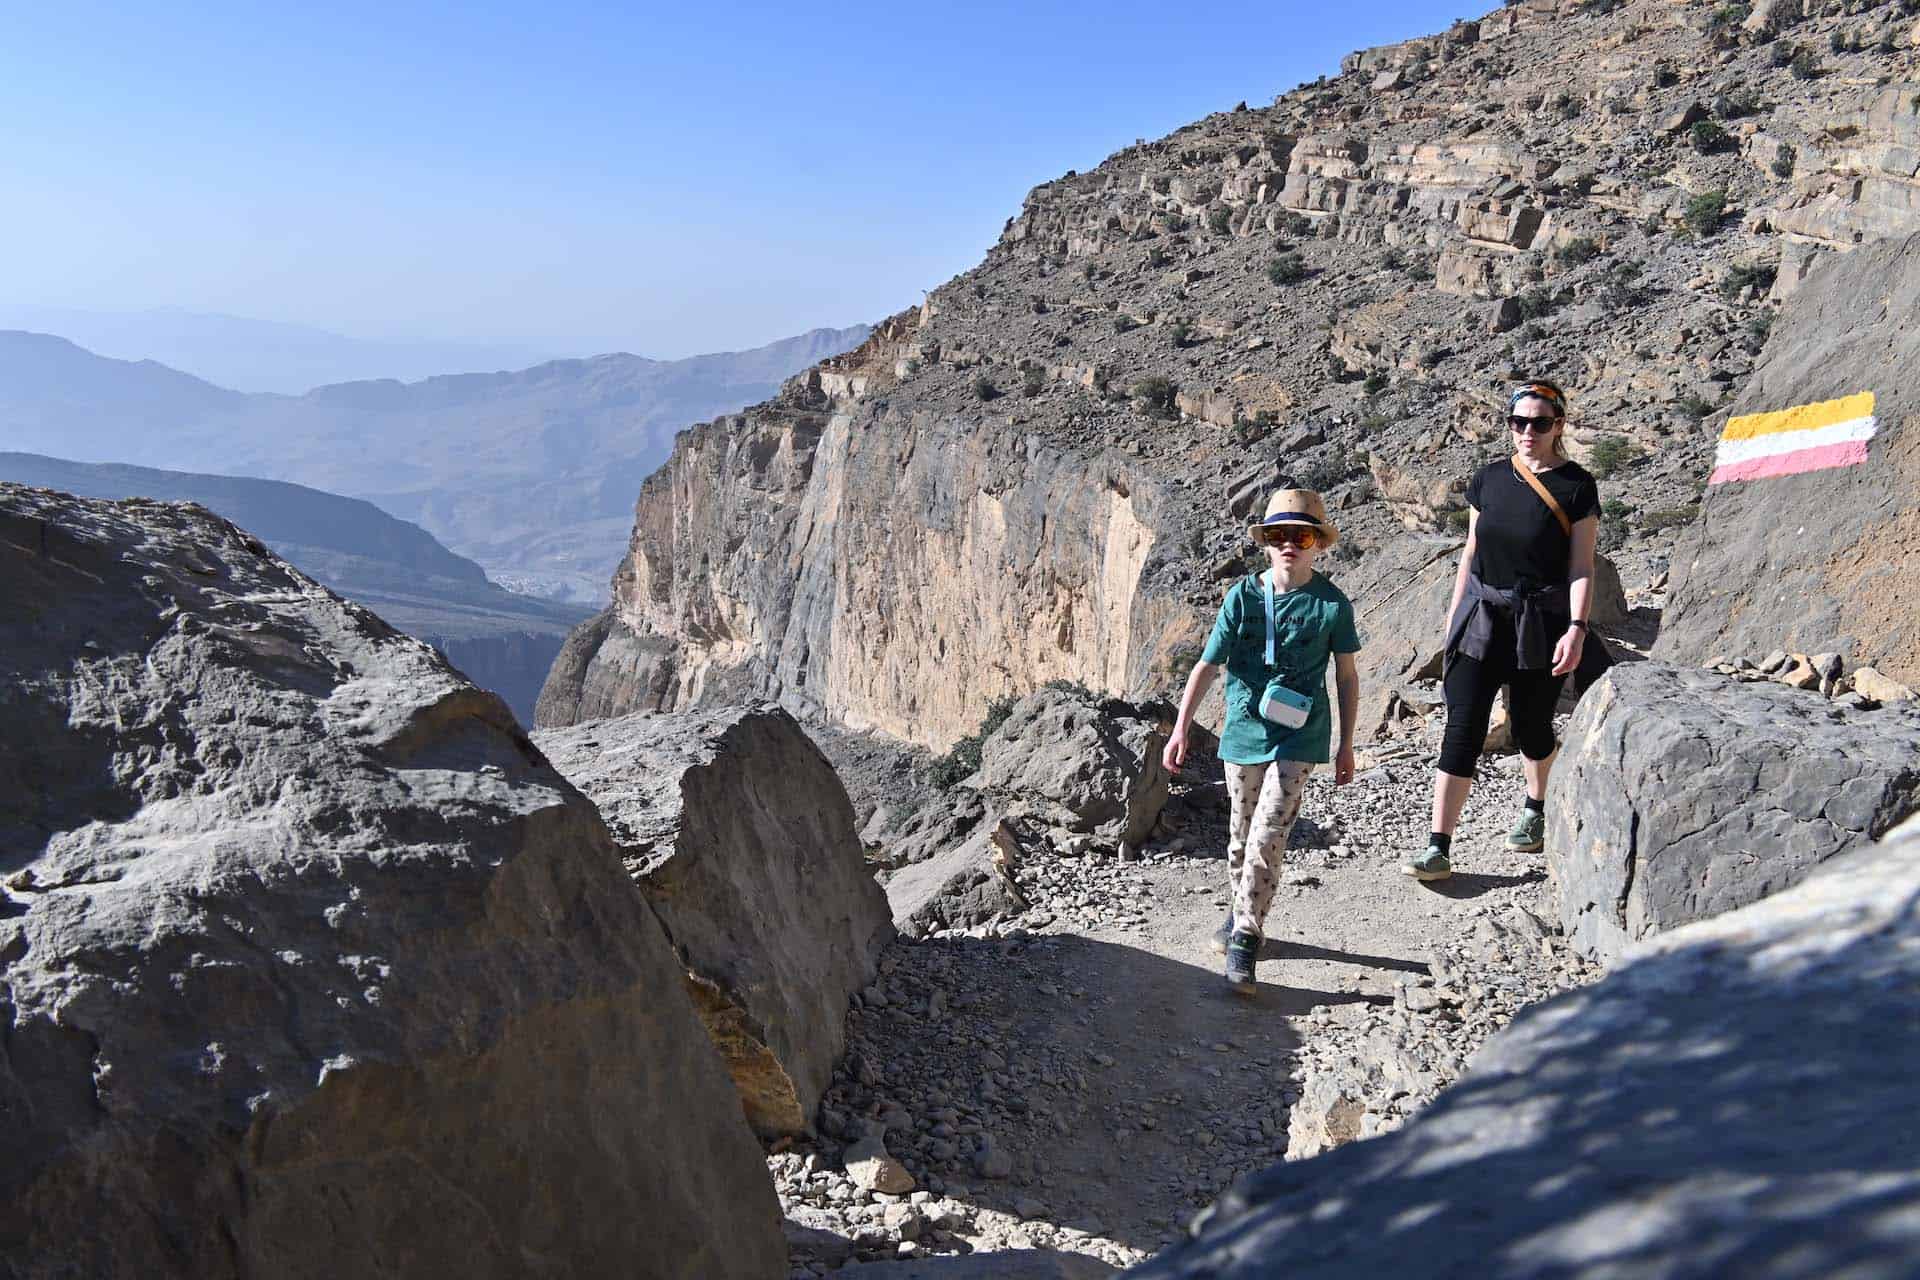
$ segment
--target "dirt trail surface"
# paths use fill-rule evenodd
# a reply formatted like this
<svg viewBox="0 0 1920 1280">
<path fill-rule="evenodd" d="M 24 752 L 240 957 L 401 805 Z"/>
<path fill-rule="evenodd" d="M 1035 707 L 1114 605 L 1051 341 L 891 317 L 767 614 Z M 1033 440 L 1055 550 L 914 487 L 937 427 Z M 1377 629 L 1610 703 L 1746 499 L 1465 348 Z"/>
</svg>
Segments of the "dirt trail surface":
<svg viewBox="0 0 1920 1280">
<path fill-rule="evenodd" d="M 1270 919 L 1256 995 L 1228 991 L 1210 939 L 1226 913 L 1226 812 L 1217 765 L 1187 771 L 1172 831 L 1135 863 L 1037 853 L 1017 873 L 1029 910 L 989 928 L 895 944 L 849 1018 L 849 1052 L 822 1107 L 819 1140 L 771 1156 L 794 1247 L 794 1275 L 823 1274 L 854 1260 L 1035 1248 L 1084 1253 L 1124 1266 L 1157 1250 L 1237 1176 L 1342 1139 L 1392 1128 L 1458 1074 L 1474 1046 L 1522 1005 L 1593 977 L 1537 920 L 1544 911 L 1543 855 L 1509 853 L 1501 841 L 1521 802 L 1517 757 L 1488 759 L 1458 837 L 1454 878 L 1423 886 L 1399 872 L 1398 863 L 1426 832 L 1435 725 L 1391 748 L 1346 789 L 1316 772 Z M 874 1137 L 914 1181 L 910 1192 L 870 1189 Z"/>
</svg>

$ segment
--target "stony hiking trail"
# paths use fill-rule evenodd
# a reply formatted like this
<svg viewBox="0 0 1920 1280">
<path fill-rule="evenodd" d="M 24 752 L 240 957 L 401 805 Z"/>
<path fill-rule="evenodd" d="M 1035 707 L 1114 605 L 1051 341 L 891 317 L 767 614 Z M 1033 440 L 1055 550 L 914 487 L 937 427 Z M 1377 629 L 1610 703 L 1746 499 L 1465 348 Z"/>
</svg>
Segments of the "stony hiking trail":
<svg viewBox="0 0 1920 1280">
<path fill-rule="evenodd" d="M 1190 764 L 1178 784 L 1181 831 L 1146 847 L 1142 861 L 1037 855 L 1017 875 L 1030 908 L 1002 924 L 892 945 L 849 1019 L 848 1053 L 822 1106 L 819 1146 L 803 1142 L 770 1158 L 790 1224 L 795 1275 L 821 1274 L 858 1259 L 1031 1249 L 1090 1255 L 1123 1267 L 1160 1249 L 1239 1175 L 1395 1124 L 1458 1074 L 1475 1046 L 1522 1005 L 1598 975 L 1537 924 L 1547 910 L 1544 854 L 1512 854 L 1501 841 L 1522 796 L 1516 757 L 1489 758 L 1459 832 L 1459 870 L 1451 880 L 1424 886 L 1399 872 L 1398 862 L 1426 829 L 1435 727 L 1366 757 L 1354 784 L 1336 789 L 1327 770 L 1315 772 L 1271 916 L 1255 996 L 1228 991 L 1210 937 L 1227 909 L 1225 797 L 1217 763 Z M 877 1133 L 916 1179 L 903 1196 L 863 1189 L 840 1165 L 856 1140 Z"/>
</svg>

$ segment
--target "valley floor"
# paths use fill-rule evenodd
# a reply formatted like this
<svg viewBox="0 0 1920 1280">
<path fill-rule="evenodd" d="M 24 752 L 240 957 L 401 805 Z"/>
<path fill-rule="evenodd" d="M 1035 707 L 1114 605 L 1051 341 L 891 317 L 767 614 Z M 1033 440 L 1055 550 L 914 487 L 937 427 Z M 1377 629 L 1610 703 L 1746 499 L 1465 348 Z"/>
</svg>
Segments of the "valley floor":
<svg viewBox="0 0 1920 1280">
<path fill-rule="evenodd" d="M 1543 855 L 1509 853 L 1501 842 L 1522 796 L 1516 756 L 1488 759 L 1457 839 L 1455 876 L 1423 886 L 1398 871 L 1411 842 L 1424 839 L 1437 725 L 1366 756 L 1354 785 L 1336 789 L 1327 770 L 1316 773 L 1271 916 L 1256 996 L 1227 990 L 1210 939 L 1225 913 L 1225 806 L 1220 783 L 1185 782 L 1185 827 L 1134 863 L 1039 854 L 1018 875 L 1032 908 L 1004 926 L 896 944 L 850 1017 L 848 1054 L 823 1107 L 821 1140 L 770 1156 L 793 1236 L 795 1275 L 824 1274 L 851 1261 L 1028 1248 L 1083 1253 L 1123 1266 L 1156 1251 L 1238 1176 L 1345 1138 L 1391 1129 L 1457 1075 L 1475 1046 L 1523 1005 L 1598 976 L 1552 936 Z M 860 1190 L 842 1169 L 842 1142 L 879 1128 L 918 1188 L 904 1197 Z"/>
</svg>

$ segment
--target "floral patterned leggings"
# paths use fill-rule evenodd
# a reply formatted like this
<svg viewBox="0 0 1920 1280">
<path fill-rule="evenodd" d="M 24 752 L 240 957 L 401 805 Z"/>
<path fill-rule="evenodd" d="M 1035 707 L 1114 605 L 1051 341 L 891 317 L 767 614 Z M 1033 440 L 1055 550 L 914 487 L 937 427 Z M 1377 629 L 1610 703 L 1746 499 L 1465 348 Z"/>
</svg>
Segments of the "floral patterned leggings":
<svg viewBox="0 0 1920 1280">
<path fill-rule="evenodd" d="M 1307 779 L 1315 766 L 1310 762 L 1278 760 L 1268 764 L 1224 764 L 1230 806 L 1229 867 L 1233 908 L 1233 930 L 1264 937 L 1264 924 L 1279 880 L 1286 844 L 1302 804 Z"/>
</svg>

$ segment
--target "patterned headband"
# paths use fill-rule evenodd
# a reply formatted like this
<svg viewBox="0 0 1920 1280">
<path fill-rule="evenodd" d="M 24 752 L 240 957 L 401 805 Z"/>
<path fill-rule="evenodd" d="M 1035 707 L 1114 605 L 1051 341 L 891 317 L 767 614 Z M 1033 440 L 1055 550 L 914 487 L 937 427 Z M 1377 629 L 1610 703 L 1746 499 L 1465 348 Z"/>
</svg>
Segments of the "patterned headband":
<svg viewBox="0 0 1920 1280">
<path fill-rule="evenodd" d="M 1556 385 L 1544 382 L 1523 384 L 1511 393 L 1508 406 L 1509 412 L 1522 399 L 1532 397 L 1544 399 L 1554 406 L 1559 417 L 1564 417 L 1567 411 L 1565 395 Z"/>
</svg>

